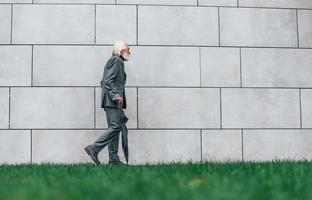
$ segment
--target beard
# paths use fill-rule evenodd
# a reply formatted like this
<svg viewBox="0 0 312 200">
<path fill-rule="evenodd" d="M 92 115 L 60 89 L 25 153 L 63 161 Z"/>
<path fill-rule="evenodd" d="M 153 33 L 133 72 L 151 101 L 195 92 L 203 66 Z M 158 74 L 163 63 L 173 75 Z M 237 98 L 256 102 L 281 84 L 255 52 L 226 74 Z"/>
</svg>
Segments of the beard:
<svg viewBox="0 0 312 200">
<path fill-rule="evenodd" d="M 127 54 L 123 54 L 120 56 L 122 56 L 124 61 L 128 61 L 130 59 L 129 56 L 131 55 Z"/>
</svg>

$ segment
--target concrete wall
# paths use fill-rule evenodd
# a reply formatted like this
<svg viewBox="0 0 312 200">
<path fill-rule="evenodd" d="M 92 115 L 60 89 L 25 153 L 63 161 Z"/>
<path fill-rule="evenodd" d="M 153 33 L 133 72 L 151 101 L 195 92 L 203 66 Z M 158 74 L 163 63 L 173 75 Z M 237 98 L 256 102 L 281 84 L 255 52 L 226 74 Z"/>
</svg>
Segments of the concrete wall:
<svg viewBox="0 0 312 200">
<path fill-rule="evenodd" d="M 32 0 L 0 0 L 0 163 L 29 163 L 52 162 L 63 163 L 92 162 L 82 148 L 92 142 L 107 129 L 105 113 L 100 106 L 100 82 L 104 65 L 111 54 L 112 44 L 120 39 L 128 42 L 132 51 L 131 61 L 125 63 L 128 78 L 126 88 L 128 107 L 125 111 L 128 118 L 130 157 L 130 163 L 137 164 L 149 162 L 192 161 L 262 160 L 283 159 L 312 159 L 312 0 L 307 0 Z M 108 151 L 106 147 L 100 154 L 101 161 L 108 162 Z M 119 155 L 124 160 L 120 144 Z"/>
</svg>

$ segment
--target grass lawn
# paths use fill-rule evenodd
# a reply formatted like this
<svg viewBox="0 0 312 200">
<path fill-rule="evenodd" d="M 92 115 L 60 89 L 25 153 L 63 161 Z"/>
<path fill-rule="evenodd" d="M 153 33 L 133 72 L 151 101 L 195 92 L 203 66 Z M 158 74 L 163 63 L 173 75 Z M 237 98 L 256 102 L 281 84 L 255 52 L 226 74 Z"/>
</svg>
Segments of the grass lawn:
<svg viewBox="0 0 312 200">
<path fill-rule="evenodd" d="M 200 199 L 227 199 L 231 200 L 235 199 L 262 200 L 285 200 L 289 199 L 312 200 L 312 161 L 304 161 L 276 160 L 271 162 L 232 162 L 222 163 L 218 162 L 194 163 L 190 162 L 186 163 L 157 164 L 142 165 L 116 166 L 104 164 L 99 166 L 90 163 L 84 164 L 42 164 L 0 165 L 0 200 L 48 199 L 59 200 L 82 199 L 80 200 L 94 199 L 123 200 L 127 199 L 136 200 L 154 200 L 177 199 L 181 200 Z"/>
</svg>

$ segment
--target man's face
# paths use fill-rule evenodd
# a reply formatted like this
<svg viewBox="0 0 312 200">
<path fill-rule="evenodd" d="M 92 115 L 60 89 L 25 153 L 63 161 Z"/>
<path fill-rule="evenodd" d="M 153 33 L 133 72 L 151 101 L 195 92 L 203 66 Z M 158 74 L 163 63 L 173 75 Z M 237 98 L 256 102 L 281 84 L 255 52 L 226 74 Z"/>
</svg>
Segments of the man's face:
<svg viewBox="0 0 312 200">
<path fill-rule="evenodd" d="M 130 55 L 131 54 L 130 49 L 126 43 L 126 47 L 123 51 L 124 53 Z"/>
<path fill-rule="evenodd" d="M 130 49 L 127 44 L 126 44 L 124 49 L 121 51 L 121 55 L 122 55 L 125 61 L 128 61 L 131 53 L 130 50 Z"/>
</svg>

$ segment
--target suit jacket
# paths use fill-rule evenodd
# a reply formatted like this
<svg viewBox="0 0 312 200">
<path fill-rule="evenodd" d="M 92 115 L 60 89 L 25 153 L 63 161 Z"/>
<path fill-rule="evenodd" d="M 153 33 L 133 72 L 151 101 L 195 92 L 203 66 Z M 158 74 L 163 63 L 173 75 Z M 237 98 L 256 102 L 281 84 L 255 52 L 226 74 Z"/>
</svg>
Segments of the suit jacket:
<svg viewBox="0 0 312 200">
<path fill-rule="evenodd" d="M 114 100 L 118 97 L 123 97 L 123 99 L 122 108 L 126 109 L 127 105 L 126 100 L 125 90 L 125 86 L 127 78 L 124 68 L 124 61 L 122 57 L 114 54 L 112 54 L 112 55 L 106 63 L 105 65 L 103 74 L 101 82 L 102 93 L 101 98 L 101 107 L 104 108 L 104 106 L 120 108 L 120 104 L 119 106 Z"/>
</svg>

